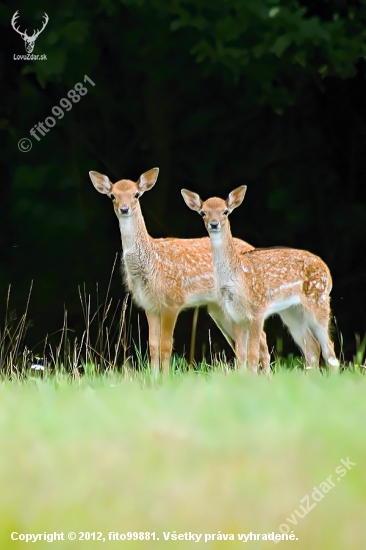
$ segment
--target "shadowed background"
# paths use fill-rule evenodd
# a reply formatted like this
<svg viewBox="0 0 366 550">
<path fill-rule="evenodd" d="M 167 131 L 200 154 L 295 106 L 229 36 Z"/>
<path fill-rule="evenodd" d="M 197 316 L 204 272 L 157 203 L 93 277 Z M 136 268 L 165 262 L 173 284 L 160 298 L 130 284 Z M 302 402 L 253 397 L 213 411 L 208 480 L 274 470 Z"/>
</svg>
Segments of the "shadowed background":
<svg viewBox="0 0 366 550">
<path fill-rule="evenodd" d="M 362 337 L 365 331 L 366 227 L 365 159 L 366 155 L 366 4 L 333 0 L 328 2 L 259 0 L 189 0 L 185 1 L 103 0 L 78 2 L 41 1 L 37 7 L 21 0 L 14 7 L 0 3 L 1 81 L 0 128 L 1 132 L 0 303 L 4 311 L 8 287 L 11 283 L 11 308 L 21 315 L 33 279 L 27 343 L 31 347 L 62 326 L 65 307 L 69 326 L 78 335 L 85 326 L 77 288 L 84 283 L 95 308 L 96 282 L 103 298 L 115 256 L 121 247 L 118 225 L 110 201 L 94 191 L 87 172 L 92 169 L 107 174 L 112 181 L 124 178 L 134 179 L 153 166 L 161 167 L 157 186 L 140 200 L 148 229 L 152 236 L 196 237 L 205 235 L 202 221 L 185 207 L 179 191 L 183 187 L 194 190 L 204 198 L 214 195 L 224 196 L 235 187 L 245 184 L 249 187 L 242 207 L 232 215 L 232 233 L 258 247 L 281 245 L 307 249 L 321 256 L 329 265 L 333 278 L 332 307 L 340 334 L 334 334 L 338 353 L 341 343 L 347 360 L 355 353 L 355 333 Z M 84 82 L 85 74 L 96 84 L 85 83 L 88 92 L 38 141 L 29 135 L 30 128 L 46 119 L 77 82 Z M 20 11 L 17 24 L 22 31 L 40 28 L 44 11 L 50 20 L 36 42 L 33 54 L 47 54 L 47 61 L 15 61 L 13 55 L 25 55 L 24 41 L 9 24 L 16 9 Z M 200 314 L 195 356 L 199 360 L 208 341 L 208 327 L 215 350 L 226 344 L 204 313 Z M 175 351 L 188 352 L 192 312 L 180 316 L 175 337 Z M 271 348 L 286 334 L 279 322 L 268 323 L 268 339 Z M 112 276 L 111 294 L 116 302 L 124 296 L 118 268 Z M 32 140 L 31 152 L 20 152 L 16 143 L 24 136 Z M 140 314 L 140 337 L 144 349 L 146 344 L 146 321 Z M 132 310 L 133 332 L 137 340 L 137 309 Z M 284 342 L 285 355 L 295 349 L 289 339 Z"/>
</svg>

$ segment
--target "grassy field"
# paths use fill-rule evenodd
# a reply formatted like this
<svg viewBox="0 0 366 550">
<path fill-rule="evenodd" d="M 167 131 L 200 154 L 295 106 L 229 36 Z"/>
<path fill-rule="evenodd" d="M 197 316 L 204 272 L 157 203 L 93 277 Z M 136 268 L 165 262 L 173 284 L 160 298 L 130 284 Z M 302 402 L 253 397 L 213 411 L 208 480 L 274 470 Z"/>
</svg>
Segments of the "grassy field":
<svg viewBox="0 0 366 550">
<path fill-rule="evenodd" d="M 60 374 L 43 380 L 36 374 L 20 382 L 0 382 L 0 432 L 1 436 L 0 499 L 1 505 L 0 548 L 50 547 L 48 541 L 26 542 L 10 540 L 10 533 L 64 533 L 65 542 L 53 542 L 56 548 L 103 547 L 154 548 L 242 548 L 238 535 L 293 532 L 297 540 L 279 542 L 278 547 L 290 545 L 299 549 L 365 549 L 366 531 L 365 515 L 366 505 L 366 441 L 364 430 L 366 423 L 365 377 L 358 372 L 337 374 L 280 370 L 270 379 L 217 370 L 212 373 L 179 373 L 163 381 L 155 381 L 147 375 L 129 376 L 115 375 L 91 376 L 75 379 Z M 155 532 L 156 540 L 109 540 L 110 533 Z M 69 541 L 66 536 L 69 531 L 95 533 L 96 541 Z M 163 540 L 169 533 L 202 535 L 201 541 Z M 252 540 L 244 545 L 254 548 L 275 548 L 275 541 Z M 220 541 L 220 534 L 233 535 L 235 540 Z"/>
<path fill-rule="evenodd" d="M 37 352 L 26 347 L 27 309 L 20 318 L 10 309 L 10 288 L 4 325 L 0 332 L 0 548 L 48 548 L 55 532 L 64 538 L 53 542 L 56 548 L 104 547 L 153 548 L 241 548 L 243 544 L 257 549 L 288 545 L 301 549 L 365 549 L 366 471 L 366 437 L 365 367 L 353 366 L 337 374 L 300 370 L 297 358 L 287 362 L 286 368 L 277 359 L 272 379 L 235 372 L 210 352 L 207 363 L 189 371 L 186 360 L 176 358 L 175 368 L 167 379 L 155 380 L 142 364 L 146 361 L 132 341 L 127 300 L 114 306 L 108 297 L 93 307 L 91 297 L 79 291 L 86 329 L 78 341 L 69 330 L 66 311 L 62 329 L 56 335 L 56 341 L 46 337 Z M 356 364 L 363 365 L 366 341 L 357 339 Z M 290 535 L 296 540 L 276 541 L 264 539 L 269 533 Z M 140 540 L 140 533 L 152 533 L 149 540 Z M 69 532 L 76 534 L 76 540 L 68 539 Z M 30 535 L 39 535 L 34 543 Z"/>
</svg>

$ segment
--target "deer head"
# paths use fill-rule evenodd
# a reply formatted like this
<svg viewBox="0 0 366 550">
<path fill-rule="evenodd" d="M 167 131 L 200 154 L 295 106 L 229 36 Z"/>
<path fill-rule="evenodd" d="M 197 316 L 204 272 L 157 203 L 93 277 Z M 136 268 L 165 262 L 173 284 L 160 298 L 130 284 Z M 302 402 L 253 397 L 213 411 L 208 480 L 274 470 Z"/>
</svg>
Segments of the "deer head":
<svg viewBox="0 0 366 550">
<path fill-rule="evenodd" d="M 25 42 L 25 48 L 27 53 L 32 53 L 35 43 L 35 41 L 39 35 L 44 29 L 48 22 L 49 18 L 45 12 L 43 17 L 45 18 L 43 25 L 41 29 L 37 31 L 37 30 L 34 31 L 32 36 L 29 37 L 27 34 L 27 28 L 24 33 L 19 30 L 20 29 L 15 26 L 19 11 L 18 9 L 14 14 L 12 19 L 11 24 L 15 31 L 19 33 Z"/>
<path fill-rule="evenodd" d="M 228 221 L 229 214 L 242 203 L 246 192 L 247 186 L 240 186 L 231 192 L 225 200 L 215 197 L 208 199 L 203 202 L 199 195 L 186 189 L 182 189 L 181 192 L 184 200 L 189 208 L 199 213 L 199 215 L 203 218 L 207 230 L 210 234 L 219 232 L 224 228 Z"/>
<path fill-rule="evenodd" d="M 154 186 L 158 176 L 159 168 L 153 168 L 141 175 L 137 183 L 130 180 L 121 180 L 113 184 L 107 176 L 94 171 L 90 171 L 89 175 L 93 184 L 97 191 L 108 196 L 112 199 L 115 212 L 119 219 L 133 216 L 135 214 L 139 200 L 143 193 L 150 190 Z"/>
</svg>

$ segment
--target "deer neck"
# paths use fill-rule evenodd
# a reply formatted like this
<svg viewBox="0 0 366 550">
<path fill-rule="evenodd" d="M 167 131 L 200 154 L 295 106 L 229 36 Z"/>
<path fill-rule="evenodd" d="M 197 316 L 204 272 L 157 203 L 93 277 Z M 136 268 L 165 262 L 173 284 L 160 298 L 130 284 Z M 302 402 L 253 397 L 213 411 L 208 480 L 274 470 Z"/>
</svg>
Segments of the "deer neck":
<svg viewBox="0 0 366 550">
<path fill-rule="evenodd" d="M 119 218 L 119 224 L 124 255 L 137 253 L 138 255 L 141 250 L 147 251 L 151 246 L 151 238 L 148 233 L 146 227 L 139 204 L 138 204 L 134 213 L 132 216 Z"/>
<path fill-rule="evenodd" d="M 211 243 L 215 276 L 219 283 L 219 285 L 226 285 L 231 280 L 232 280 L 239 267 L 240 262 L 238 260 L 233 238 L 231 232 L 229 222 L 227 222 L 222 230 L 216 233 L 210 233 L 210 237 Z"/>
</svg>

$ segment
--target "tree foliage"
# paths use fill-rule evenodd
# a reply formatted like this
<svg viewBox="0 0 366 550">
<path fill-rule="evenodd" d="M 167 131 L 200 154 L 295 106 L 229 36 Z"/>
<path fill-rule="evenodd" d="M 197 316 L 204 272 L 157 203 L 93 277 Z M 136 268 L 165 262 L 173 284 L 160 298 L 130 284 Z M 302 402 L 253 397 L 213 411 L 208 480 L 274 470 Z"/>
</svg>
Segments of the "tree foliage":
<svg viewBox="0 0 366 550">
<path fill-rule="evenodd" d="M 155 236 L 202 236 L 202 225 L 185 209 L 178 190 L 184 186 L 198 191 L 202 196 L 223 195 L 242 182 L 248 184 L 248 197 L 233 221 L 234 233 L 257 246 L 285 245 L 308 249 L 322 256 L 329 264 L 334 277 L 333 306 L 348 349 L 353 350 L 353 334 L 365 330 L 365 254 L 366 221 L 364 187 L 366 92 L 365 86 L 366 10 L 364 2 L 276 0 L 116 0 L 45 2 L 41 8 L 22 0 L 18 4 L 20 20 L 29 29 L 37 27 L 45 10 L 51 19 L 36 42 L 34 54 L 47 54 L 47 61 L 15 61 L 12 55 L 25 53 L 21 37 L 10 28 L 13 7 L 1 5 L 0 17 L 3 27 L 1 58 L 2 94 L 0 121 L 4 175 L 0 243 L 2 251 L 0 282 L 3 297 L 8 283 L 17 288 L 17 300 L 21 305 L 30 281 L 34 277 L 34 332 L 37 336 L 61 323 L 63 302 L 75 324 L 79 322 L 76 285 L 84 281 L 90 286 L 97 280 L 106 285 L 114 255 L 119 248 L 118 228 L 109 204 L 94 193 L 87 175 L 91 168 L 108 174 L 111 179 L 134 178 L 153 165 L 162 168 L 156 188 L 142 200 L 148 229 Z M 30 153 L 21 153 L 16 145 L 39 122 L 52 115 L 52 108 L 87 74 L 96 86 L 86 85 L 88 91 L 39 142 L 33 139 Z M 188 340 L 188 322 L 181 323 L 182 342 Z M 120 293 L 120 281 L 116 275 L 113 292 Z M 43 327 L 38 312 L 46 319 Z"/>
</svg>

